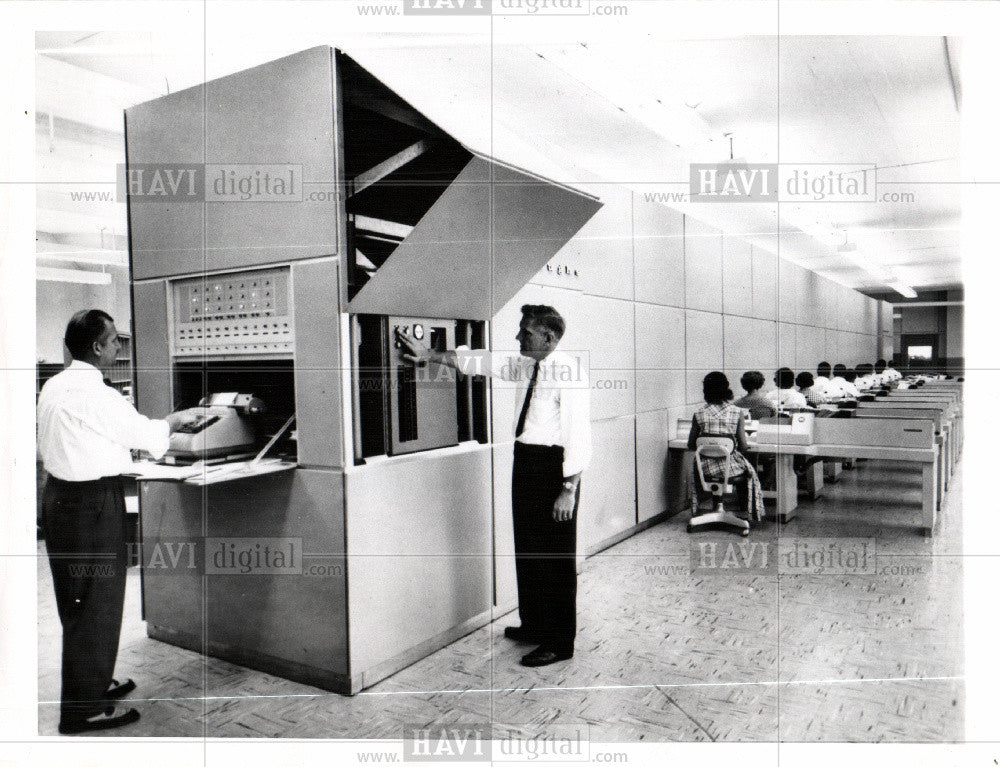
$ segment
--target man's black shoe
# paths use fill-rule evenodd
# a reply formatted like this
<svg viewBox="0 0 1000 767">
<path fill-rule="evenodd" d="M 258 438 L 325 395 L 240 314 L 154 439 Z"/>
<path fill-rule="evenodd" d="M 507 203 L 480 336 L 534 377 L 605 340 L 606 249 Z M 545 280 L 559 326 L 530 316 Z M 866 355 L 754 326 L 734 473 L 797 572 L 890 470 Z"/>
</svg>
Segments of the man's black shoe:
<svg viewBox="0 0 1000 767">
<path fill-rule="evenodd" d="M 65 722 L 60 722 L 58 729 L 60 734 L 74 734 L 120 727 L 139 721 L 140 715 L 135 709 L 129 709 L 120 713 L 112 706 L 107 708 L 101 713 L 82 720 Z"/>
<path fill-rule="evenodd" d="M 125 682 L 121 683 L 113 679 L 111 685 L 105 693 L 104 698 L 108 700 L 116 700 L 124 697 L 136 689 L 136 683 L 131 679 L 127 679 Z"/>
<path fill-rule="evenodd" d="M 520 642 L 537 644 L 541 642 L 538 634 L 521 626 L 508 626 L 504 628 L 504 636 L 509 639 Z"/>
<path fill-rule="evenodd" d="M 544 645 L 542 645 L 521 658 L 521 664 L 528 667 L 538 667 L 569 659 L 573 657 L 573 652 L 559 652 Z"/>
</svg>

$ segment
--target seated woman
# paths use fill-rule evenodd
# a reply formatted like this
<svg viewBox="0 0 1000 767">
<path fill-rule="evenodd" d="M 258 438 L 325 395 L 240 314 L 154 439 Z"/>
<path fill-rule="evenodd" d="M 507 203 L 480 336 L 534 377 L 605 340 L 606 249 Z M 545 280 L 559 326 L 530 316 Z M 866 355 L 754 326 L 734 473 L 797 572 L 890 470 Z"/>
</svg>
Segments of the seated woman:
<svg viewBox="0 0 1000 767">
<path fill-rule="evenodd" d="M 775 403 L 779 409 L 801 408 L 808 407 L 805 397 L 795 389 L 795 373 L 790 368 L 784 367 L 776 371 L 774 382 L 778 388 L 767 393 L 766 398 Z"/>
<path fill-rule="evenodd" d="M 731 402 L 733 395 L 727 378 L 723 373 L 715 371 L 708 374 L 703 381 L 703 393 L 707 405 L 694 413 L 688 441 L 689 450 L 695 450 L 699 436 L 724 436 L 732 439 L 736 448 L 728 458 L 702 458 L 702 467 L 707 480 L 721 480 L 725 474 L 727 460 L 729 465 L 729 477 L 733 479 L 743 477 L 745 481 L 734 483 L 747 518 L 756 521 L 762 520 L 764 515 L 762 490 L 757 474 L 745 455 L 747 448 L 743 410 Z M 695 496 L 692 509 L 697 509 L 697 500 Z M 697 475 L 692 486 L 693 492 L 697 485 Z"/>
<path fill-rule="evenodd" d="M 843 373 L 844 383 L 842 387 L 844 394 L 844 396 L 850 399 L 856 399 L 861 395 L 855 384 L 856 378 L 856 373 L 852 370 L 848 370 Z"/>
<path fill-rule="evenodd" d="M 798 374 L 795 380 L 796 385 L 799 391 L 805 398 L 808 405 L 814 407 L 829 402 L 831 398 L 827 396 L 825 389 L 816 383 L 811 373 L 807 371 L 803 371 Z"/>
<path fill-rule="evenodd" d="M 747 371 L 741 376 L 740 383 L 747 395 L 736 401 L 735 406 L 749 410 L 752 419 L 756 420 L 777 415 L 777 406 L 761 394 L 760 390 L 765 382 L 765 376 L 759 371 Z"/>
</svg>

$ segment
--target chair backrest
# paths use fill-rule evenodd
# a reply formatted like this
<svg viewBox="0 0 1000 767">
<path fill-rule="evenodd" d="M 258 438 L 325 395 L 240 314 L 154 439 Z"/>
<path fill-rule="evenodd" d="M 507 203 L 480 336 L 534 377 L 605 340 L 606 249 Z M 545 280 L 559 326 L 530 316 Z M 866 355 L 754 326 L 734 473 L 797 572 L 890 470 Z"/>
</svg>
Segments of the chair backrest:
<svg viewBox="0 0 1000 767">
<path fill-rule="evenodd" d="M 715 494 L 723 494 L 730 491 L 729 484 L 729 457 L 735 450 L 735 440 L 730 436 L 721 436 L 703 435 L 698 437 L 696 444 L 695 457 L 695 465 L 699 480 L 703 488 Z M 710 480 L 706 479 L 701 461 L 702 457 L 711 458 L 726 459 L 723 480 Z"/>
</svg>

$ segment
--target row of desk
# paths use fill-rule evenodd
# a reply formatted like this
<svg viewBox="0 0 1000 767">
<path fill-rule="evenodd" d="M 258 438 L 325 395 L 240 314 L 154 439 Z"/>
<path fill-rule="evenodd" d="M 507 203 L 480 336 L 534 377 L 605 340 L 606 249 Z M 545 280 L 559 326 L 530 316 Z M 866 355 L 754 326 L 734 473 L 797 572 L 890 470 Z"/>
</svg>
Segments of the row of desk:
<svg viewBox="0 0 1000 767">
<path fill-rule="evenodd" d="M 836 478 L 841 463 L 858 459 L 872 459 L 920 465 L 922 473 L 921 529 L 925 535 L 933 535 L 937 511 L 941 508 L 960 454 L 963 440 L 962 383 L 949 381 L 927 381 L 921 387 L 890 392 L 858 402 L 851 417 L 820 417 L 814 412 L 796 412 L 770 421 L 752 422 L 748 432 L 748 448 L 751 453 L 774 456 L 776 488 L 764 494 L 775 501 L 775 516 L 784 523 L 795 517 L 799 495 L 799 478 L 795 470 L 795 455 L 818 459 L 808 463 L 804 477 L 805 489 L 811 498 L 820 497 L 824 484 L 824 463 L 827 476 Z M 669 441 L 670 509 L 676 513 L 686 507 L 693 455 L 686 449 L 691 420 L 680 419 L 677 424 L 677 434 Z"/>
</svg>

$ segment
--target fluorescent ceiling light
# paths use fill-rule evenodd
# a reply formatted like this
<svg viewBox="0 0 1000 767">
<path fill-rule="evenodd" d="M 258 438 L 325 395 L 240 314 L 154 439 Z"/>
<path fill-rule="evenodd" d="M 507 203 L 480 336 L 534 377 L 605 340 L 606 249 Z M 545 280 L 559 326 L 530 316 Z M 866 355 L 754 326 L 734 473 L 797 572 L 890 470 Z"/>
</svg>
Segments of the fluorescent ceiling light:
<svg viewBox="0 0 1000 767">
<path fill-rule="evenodd" d="M 88 249 L 86 250 L 63 250 L 35 251 L 36 258 L 57 261 L 68 262 L 91 263 L 100 265 L 121 266 L 128 266 L 127 250 L 112 250 Z"/>
<path fill-rule="evenodd" d="M 913 288 L 899 280 L 896 280 L 888 283 L 888 286 L 901 295 L 907 298 L 917 298 L 917 293 Z"/>
<path fill-rule="evenodd" d="M 36 280 L 84 284 L 111 285 L 111 277 L 110 273 L 40 267 L 36 271 Z"/>
</svg>

